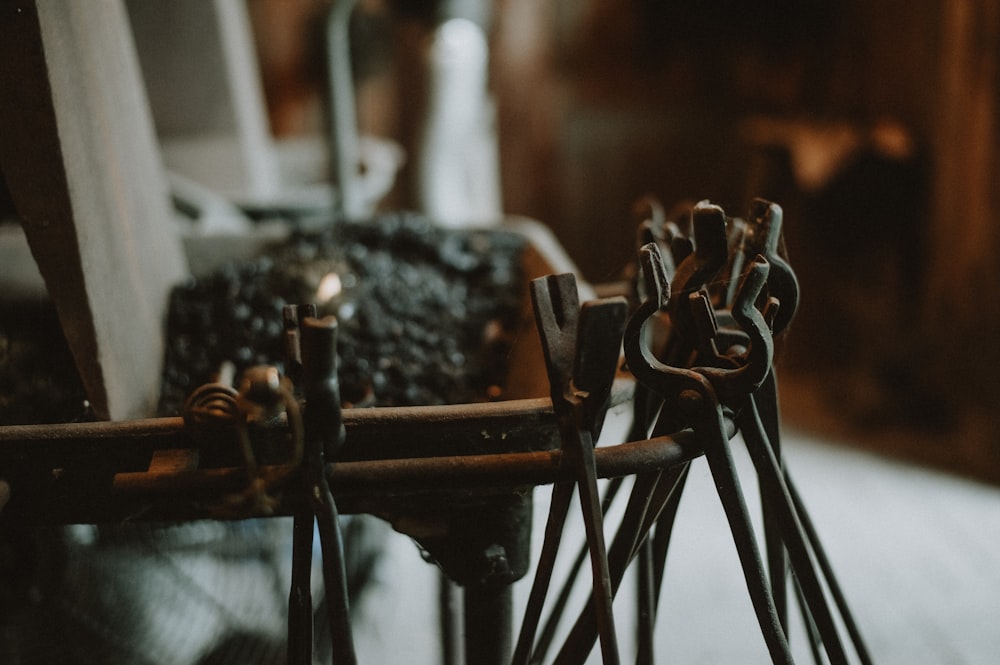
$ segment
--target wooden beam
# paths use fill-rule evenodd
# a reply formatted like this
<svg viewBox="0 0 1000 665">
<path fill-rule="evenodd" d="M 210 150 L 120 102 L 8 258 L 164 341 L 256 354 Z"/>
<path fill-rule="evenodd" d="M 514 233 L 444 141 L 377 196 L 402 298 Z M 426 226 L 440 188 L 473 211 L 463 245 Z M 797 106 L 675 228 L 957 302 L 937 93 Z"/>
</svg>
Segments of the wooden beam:
<svg viewBox="0 0 1000 665">
<path fill-rule="evenodd" d="M 34 256 L 59 315 L 95 412 L 104 418 L 125 419 L 151 415 L 158 396 L 163 344 L 163 319 L 170 287 L 186 275 L 186 262 L 171 217 L 169 196 L 125 11 L 120 0 L 1 0 L 0 5 L 0 159 L 0 163 Z"/>
</svg>

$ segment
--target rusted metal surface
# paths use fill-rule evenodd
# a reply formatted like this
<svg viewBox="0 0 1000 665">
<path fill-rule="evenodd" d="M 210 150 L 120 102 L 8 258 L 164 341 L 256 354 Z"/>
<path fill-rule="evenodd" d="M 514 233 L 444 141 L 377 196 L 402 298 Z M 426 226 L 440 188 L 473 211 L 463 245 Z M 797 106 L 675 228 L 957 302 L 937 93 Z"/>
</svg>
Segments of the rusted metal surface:
<svg viewBox="0 0 1000 665">
<path fill-rule="evenodd" d="M 574 487 L 578 488 L 592 571 L 592 605 L 598 618 L 598 631 L 605 663 L 619 663 L 618 643 L 612 604 L 613 598 L 604 533 L 603 511 L 598 491 L 594 445 L 602 428 L 618 359 L 627 308 L 626 300 L 622 297 L 587 302 L 581 311 L 575 277 L 571 273 L 532 280 L 531 291 L 537 325 L 541 336 L 553 407 L 558 420 L 562 449 L 574 472 L 576 483 L 560 482 L 554 484 L 544 541 L 514 655 L 514 663 L 526 665 L 530 662 L 537 628 L 545 601 Z"/>
<path fill-rule="evenodd" d="M 549 398 L 539 398 L 479 404 L 424 407 L 391 407 L 347 410 L 342 413 L 347 435 L 339 460 L 346 462 L 398 458 L 478 454 L 550 449 L 556 446 L 556 426 Z M 195 448 L 198 444 L 179 417 L 123 421 L 7 426 L 0 428 L 0 460 L 6 464 L 30 461 L 32 465 L 53 467 L 107 453 L 103 462 L 120 471 L 127 471 L 129 464 L 118 458 L 148 460 L 153 450 L 164 448 Z M 279 421 L 272 426 L 278 430 L 284 425 Z"/>
<path fill-rule="evenodd" d="M 750 340 L 748 351 L 736 367 L 695 366 L 691 368 L 674 366 L 660 361 L 652 356 L 640 340 L 644 320 L 666 305 L 671 296 L 657 244 L 643 247 L 642 258 L 648 298 L 638 309 L 626 339 L 626 354 L 634 374 L 665 400 L 664 408 L 682 414 L 705 439 L 706 456 L 733 535 L 752 602 L 773 662 L 792 663 L 792 657 L 783 628 L 780 623 L 750 519 L 723 425 L 723 407 L 753 392 L 769 373 L 773 348 L 766 322 L 754 304 L 766 281 L 768 266 L 762 259 L 752 264 L 747 271 L 736 298 L 732 313 Z M 689 280 L 681 293 L 696 295 L 688 300 L 693 304 L 701 301 Z M 695 289 L 701 289 L 714 272 L 703 276 Z M 716 328 L 712 326 L 698 326 L 702 335 Z M 718 229 L 724 242 L 725 223 L 723 217 Z M 693 309 L 692 313 L 705 310 Z"/>
<path fill-rule="evenodd" d="M 52 426 L 3 427 L 0 433 L 0 456 L 15 495 L 5 512 L 10 517 L 41 523 L 98 523 L 134 519 L 153 520 L 194 519 L 205 516 L 200 500 L 240 489 L 246 480 L 245 469 L 236 465 L 211 469 L 148 469 L 154 450 L 193 451 L 197 449 L 179 417 L 122 423 L 95 423 Z M 404 504 L 407 496 L 458 493 L 481 494 L 494 490 L 520 489 L 573 479 L 572 469 L 565 463 L 563 452 L 549 445 L 547 450 L 481 453 L 341 461 L 326 468 L 331 486 L 345 512 L 358 512 L 397 499 Z M 700 445 L 690 431 L 595 449 L 597 476 L 607 478 L 645 472 L 700 456 Z M 479 410 L 478 417 L 464 419 L 465 424 L 478 432 L 495 432 L 497 440 L 501 440 L 501 423 L 519 419 L 522 415 L 544 424 L 541 435 L 555 436 L 556 426 L 549 399 L 524 400 L 525 404 L 496 403 Z M 65 472 L 86 459 L 114 459 L 86 482 L 74 482 Z M 347 432 L 345 449 L 359 423 L 374 428 L 372 421 L 350 418 L 350 410 L 343 413 Z M 420 430 L 436 426 L 425 422 L 410 420 L 408 444 L 421 437 Z M 262 465 L 259 472 L 265 479 L 287 473 L 285 467 Z M 275 514 L 290 514 L 286 499 L 275 506 Z M 30 465 L 25 463 L 30 449 Z"/>
<path fill-rule="evenodd" d="M 729 525 L 751 601 L 772 663 L 791 664 L 787 595 L 791 586 L 797 595 L 809 645 L 818 662 L 849 663 L 845 631 L 858 661 L 867 665 L 871 660 L 789 473 L 780 460 L 780 432 L 776 382 L 772 368 L 774 336 L 786 328 L 798 304 L 798 286 L 793 272 L 780 253 L 781 208 L 767 201 L 754 200 L 748 221 L 728 218 L 720 207 L 704 202 L 695 205 L 686 222 L 667 221 L 656 202 L 645 201 L 639 211 L 649 216 L 641 223 L 638 280 L 632 291 L 637 304 L 622 338 L 627 365 L 636 380 L 630 438 L 656 437 L 681 430 L 694 439 L 706 458 Z M 617 592 L 629 564 L 638 559 L 637 662 L 654 662 L 653 637 L 665 563 L 679 501 L 687 479 L 688 461 L 636 470 L 628 501 L 606 555 L 611 593 Z M 765 565 L 730 448 L 737 430 L 743 434 L 761 491 L 768 557 Z M 604 628 L 598 609 L 589 604 L 582 609 L 551 662 L 557 665 L 583 665 Z M 547 662 L 555 627 L 566 613 L 568 582 L 552 604 L 554 609 L 534 648 L 531 662 Z M 583 550 L 571 570 L 574 578 L 586 555 Z M 615 663 L 616 655 L 604 652 L 603 663 Z M 612 483 L 604 502 L 620 487 Z"/>
<path fill-rule="evenodd" d="M 288 628 L 287 662 L 291 665 L 310 665 L 313 661 L 314 640 L 312 634 L 313 608 L 310 593 L 310 574 L 312 569 L 314 524 L 320 538 L 322 569 L 329 631 L 332 647 L 332 662 L 353 665 L 357 663 L 351 624 L 343 539 L 337 505 L 331 492 L 325 461 L 328 454 L 334 460 L 345 438 L 337 373 L 337 320 L 333 317 L 318 319 L 306 316 L 300 320 L 300 353 L 293 354 L 301 358 L 303 371 L 303 392 L 307 406 L 304 415 L 304 455 L 299 484 L 304 493 L 294 514 L 292 578 Z"/>
<path fill-rule="evenodd" d="M 295 515 L 290 662 L 308 662 L 311 608 L 306 568 L 314 518 L 319 520 L 328 587 L 337 603 L 330 628 L 342 648 L 340 662 L 354 662 L 336 527 L 339 512 L 377 515 L 413 539 L 465 593 L 466 653 L 497 663 L 510 661 L 511 584 L 529 571 L 533 488 L 554 485 L 546 533 L 512 662 L 547 662 L 555 645 L 554 665 L 583 665 L 599 638 L 605 664 L 619 663 L 612 600 L 633 561 L 639 560 L 639 661 L 653 662 L 653 633 L 673 525 L 692 459 L 705 456 L 729 526 L 750 598 L 772 663 L 790 665 L 788 596 L 795 592 L 809 645 L 818 660 L 846 665 L 852 652 L 863 665 L 871 660 L 781 454 L 777 383 L 773 371 L 774 337 L 788 325 L 799 298 L 796 277 L 779 252 L 781 209 L 761 199 L 752 204 L 748 221 L 729 219 L 719 207 L 702 201 L 691 211 L 689 231 L 664 220 L 654 205 L 640 233 L 639 269 L 631 293 L 636 308 L 625 326 L 626 301 L 620 298 L 580 304 L 575 279 L 565 274 L 534 281 L 533 300 L 550 397 L 464 405 L 340 410 L 332 341 L 306 353 L 309 332 L 322 327 L 303 305 L 286 315 L 290 374 L 300 386 L 282 393 L 276 374 L 268 389 L 221 390 L 211 386 L 193 395 L 186 419 L 0 428 L 0 465 L 11 491 L 2 518 L 24 524 L 231 519 L 276 515 Z M 548 587 L 573 492 L 579 487 L 586 544 L 554 603 Z M 762 497 L 766 559 L 760 548 L 731 450 L 740 433 L 750 455 Z M 555 628 L 568 610 L 569 589 L 588 555 L 591 561 L 590 597 L 560 644 L 554 645 Z M 608 405 L 633 400 L 629 442 L 595 448 Z M 610 542 L 605 542 L 604 519 L 613 494 L 628 487 L 627 503 Z M 616 377 L 621 347 L 631 378 Z M 597 478 L 614 478 L 603 500 L 598 494 Z M 296 416 L 301 398 L 306 403 L 301 425 Z M 542 626 L 542 608 L 554 608 Z"/>
</svg>

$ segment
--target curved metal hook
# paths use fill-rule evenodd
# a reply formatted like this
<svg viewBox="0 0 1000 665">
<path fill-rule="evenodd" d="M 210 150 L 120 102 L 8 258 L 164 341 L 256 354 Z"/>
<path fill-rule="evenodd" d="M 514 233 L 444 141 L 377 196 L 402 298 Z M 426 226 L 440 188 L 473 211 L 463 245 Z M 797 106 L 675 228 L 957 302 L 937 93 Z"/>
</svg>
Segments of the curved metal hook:
<svg viewBox="0 0 1000 665">
<path fill-rule="evenodd" d="M 770 270 L 769 262 L 762 256 L 758 255 L 745 271 L 733 303 L 732 317 L 747 336 L 749 343 L 748 349 L 742 356 L 740 366 L 736 368 L 696 367 L 692 369 L 706 376 L 723 402 L 732 401 L 749 395 L 762 383 L 770 371 L 774 352 L 773 338 L 764 315 L 755 304 L 767 282 Z"/>
<path fill-rule="evenodd" d="M 694 251 L 678 265 L 671 283 L 672 290 L 675 296 L 673 303 L 669 307 L 671 318 L 679 333 L 684 337 L 689 337 L 693 326 L 689 309 L 680 305 L 687 302 L 689 295 L 703 288 L 728 263 L 728 245 L 725 212 L 720 207 L 703 200 L 695 205 L 692 211 L 692 219 L 694 243 Z"/>
<path fill-rule="evenodd" d="M 673 367 L 662 362 L 654 356 L 644 339 L 644 328 L 650 318 L 669 305 L 671 288 L 667 278 L 660 250 L 656 243 L 648 243 L 640 249 L 639 260 L 647 296 L 628 320 L 623 340 L 623 349 L 629 368 L 638 381 L 666 400 L 675 401 L 684 390 L 695 390 L 700 393 L 711 392 L 711 387 L 703 375 L 688 369 Z"/>
<path fill-rule="evenodd" d="M 773 334 L 777 335 L 785 329 L 795 315 L 799 300 L 799 285 L 793 270 L 780 254 L 779 248 L 782 230 L 783 212 L 779 205 L 757 197 L 751 202 L 748 217 L 748 226 L 743 243 L 743 253 L 747 256 L 757 254 L 763 255 L 772 266 L 768 280 L 768 293 L 779 301 L 780 307 L 775 315 L 772 326 Z"/>
</svg>

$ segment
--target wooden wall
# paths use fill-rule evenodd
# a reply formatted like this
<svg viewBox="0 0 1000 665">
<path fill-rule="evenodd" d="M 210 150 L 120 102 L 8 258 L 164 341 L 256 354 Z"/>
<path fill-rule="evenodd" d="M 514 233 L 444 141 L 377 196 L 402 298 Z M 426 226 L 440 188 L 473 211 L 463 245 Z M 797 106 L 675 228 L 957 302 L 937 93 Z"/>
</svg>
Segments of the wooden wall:
<svg viewBox="0 0 1000 665">
<path fill-rule="evenodd" d="M 611 279 L 632 253 L 628 204 L 648 191 L 669 203 L 709 197 L 741 215 L 750 196 L 763 195 L 784 205 L 791 260 L 803 283 L 803 306 L 784 349 L 787 401 L 812 426 L 842 429 L 878 448 L 1000 481 L 1000 448 L 992 434 L 1000 423 L 1000 348 L 992 341 L 1000 332 L 1000 262 L 996 262 L 1000 212 L 997 191 L 1000 4 L 995 0 L 913 3 L 891 0 L 832 3 L 660 3 L 646 0 L 536 3 L 529 0 L 505 0 L 496 50 L 506 208 L 546 220 L 591 280 Z"/>
<path fill-rule="evenodd" d="M 803 284 L 803 305 L 783 350 L 787 403 L 813 427 L 842 428 L 880 448 L 1000 481 L 1000 446 L 994 443 L 1000 387 L 1000 347 L 993 340 L 1000 332 L 1000 278 L 997 179 L 1000 0 L 848 1 L 839 3 L 763 2 L 664 3 L 658 0 L 496 0 L 491 73 L 498 103 L 504 209 L 546 222 L 590 281 L 613 280 L 633 255 L 630 206 L 638 196 L 652 192 L 668 204 L 711 197 L 733 214 L 742 214 L 751 196 L 765 196 L 784 205 L 790 258 Z M 397 81 L 362 99 L 361 122 L 383 120 L 377 130 L 405 132 L 406 109 L 419 102 L 406 54 L 419 46 L 419 36 L 412 28 L 395 47 Z M 379 13 L 392 3 L 368 0 L 367 7 Z M 276 120 L 288 123 L 289 108 L 278 108 Z M 407 206 L 405 193 L 391 204 Z M 250 0 L 259 9 L 270 0 Z"/>
</svg>

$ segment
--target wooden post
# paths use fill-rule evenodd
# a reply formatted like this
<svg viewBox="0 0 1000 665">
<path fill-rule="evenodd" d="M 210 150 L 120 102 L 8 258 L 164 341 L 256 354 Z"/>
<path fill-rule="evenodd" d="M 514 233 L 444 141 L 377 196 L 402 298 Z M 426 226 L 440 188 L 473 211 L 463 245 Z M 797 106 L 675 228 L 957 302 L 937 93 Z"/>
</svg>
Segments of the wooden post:
<svg viewBox="0 0 1000 665">
<path fill-rule="evenodd" d="M 0 163 L 34 255 L 55 305 L 95 411 L 101 418 L 124 419 L 152 415 L 158 395 L 164 338 L 163 319 L 170 287 L 187 274 L 186 262 L 171 219 L 169 197 L 126 15 L 120 0 L 0 0 Z"/>
<path fill-rule="evenodd" d="M 995 341 L 1000 327 L 1000 302 L 990 294 L 1000 279 L 1000 225 L 1000 190 L 997 186 L 997 174 L 1000 167 L 1000 64 L 1000 0 L 959 0 L 941 5 L 938 87 L 933 94 L 934 128 L 934 200 L 927 240 L 929 248 L 923 320 L 927 348 L 935 351 L 922 361 L 935 384 L 951 397 L 979 432 L 963 436 L 966 443 L 980 437 L 973 469 L 998 460 L 994 433 L 998 422 L 995 397 L 1000 389 L 1000 377 L 996 370 L 1000 355 Z"/>
</svg>

